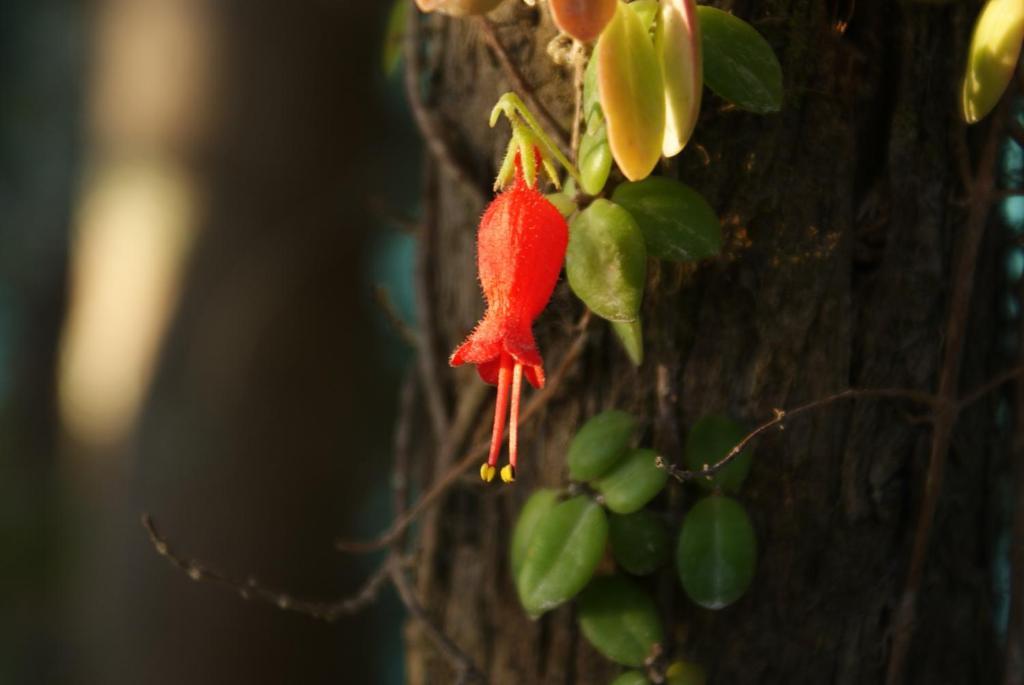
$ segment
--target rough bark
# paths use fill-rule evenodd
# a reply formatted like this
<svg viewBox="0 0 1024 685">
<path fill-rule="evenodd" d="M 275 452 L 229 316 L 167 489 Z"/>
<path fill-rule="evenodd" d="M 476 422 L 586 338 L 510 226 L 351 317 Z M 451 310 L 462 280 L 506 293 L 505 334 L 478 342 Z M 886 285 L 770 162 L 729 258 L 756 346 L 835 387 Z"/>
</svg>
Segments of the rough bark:
<svg viewBox="0 0 1024 685">
<path fill-rule="evenodd" d="M 564 484 L 566 443 L 584 419 L 604 407 L 626 408 L 649 420 L 646 441 L 676 460 L 686 427 L 705 412 L 723 411 L 754 424 L 772 413 L 850 386 L 935 389 L 950 286 L 951 251 L 965 218 L 956 161 L 955 87 L 970 9 L 952 4 L 760 0 L 727 6 L 754 24 L 774 46 L 785 71 L 787 101 L 781 114 L 761 117 L 730 110 L 709 95 L 694 140 L 668 171 L 702 191 L 722 217 L 727 247 L 722 256 L 691 268 L 651 263 L 644 307 L 647 360 L 634 370 L 603 323 L 594 323 L 585 353 L 558 396 L 524 432 L 519 482 L 513 487 L 460 486 L 424 521 L 418 567 L 420 592 L 441 625 L 496 683 L 608 683 L 618 670 L 592 650 L 577 632 L 570 607 L 531 623 L 518 605 L 507 568 L 506 543 L 517 510 L 534 486 Z M 759 442 L 753 473 L 741 496 L 754 520 L 760 547 L 758 575 L 746 597 L 724 612 L 706 612 L 686 600 L 668 570 L 653 584 L 670 625 L 669 650 L 706 665 L 714 683 L 874 683 L 882 681 L 891 637 L 891 617 L 903 590 L 930 432 L 905 403 L 861 400 L 831 406 Z M 998 447 L 986 430 L 989 407 L 984 402 L 960 418 L 921 590 L 907 683 L 992 683 L 998 670 L 990 604 L 990 462 Z M 505 141 L 505 132 L 487 129 L 485 115 L 508 83 L 473 24 L 431 16 L 423 25 L 426 102 L 446 124 L 453 144 L 485 186 Z M 424 242 L 438 348 L 449 350 L 468 332 L 483 308 L 474 275 L 474 227 L 482 205 L 439 165 L 440 180 L 426 195 L 438 212 Z M 552 64 L 545 47 L 555 33 L 544 13 L 510 2 L 495 16 L 501 37 L 543 101 L 569 126 L 572 106 L 571 73 Z M 994 249 L 989 238 L 982 251 L 961 387 L 971 388 L 996 370 L 990 344 Z M 536 330 L 548 363 L 558 363 L 581 307 L 562 283 Z M 412 627 L 407 633 L 410 682 L 449 683 L 450 669 Z M 452 406 L 479 381 L 472 372 L 443 372 Z M 694 495 L 684 488 L 662 498 L 677 520 Z M 431 441 L 424 438 L 423 457 L 435 454 Z"/>
</svg>

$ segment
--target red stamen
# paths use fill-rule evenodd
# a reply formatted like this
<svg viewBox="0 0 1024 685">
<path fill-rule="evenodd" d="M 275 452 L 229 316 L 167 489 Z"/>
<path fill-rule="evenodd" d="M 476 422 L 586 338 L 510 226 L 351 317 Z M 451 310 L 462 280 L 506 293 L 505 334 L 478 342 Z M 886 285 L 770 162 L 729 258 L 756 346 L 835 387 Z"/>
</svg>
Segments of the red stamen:
<svg viewBox="0 0 1024 685">
<path fill-rule="evenodd" d="M 511 482 L 515 480 L 517 462 L 518 440 L 518 423 L 523 369 L 522 364 L 517 362 L 514 367 L 511 391 L 511 407 L 509 423 L 509 471 L 502 470 L 502 478 L 504 482 Z"/>
<path fill-rule="evenodd" d="M 493 478 L 504 435 L 504 429 L 509 397 L 509 387 L 512 374 L 512 357 L 507 353 L 502 353 L 501 357 L 494 419 L 489 456 L 487 462 L 481 470 L 483 480 L 490 482 Z"/>
</svg>

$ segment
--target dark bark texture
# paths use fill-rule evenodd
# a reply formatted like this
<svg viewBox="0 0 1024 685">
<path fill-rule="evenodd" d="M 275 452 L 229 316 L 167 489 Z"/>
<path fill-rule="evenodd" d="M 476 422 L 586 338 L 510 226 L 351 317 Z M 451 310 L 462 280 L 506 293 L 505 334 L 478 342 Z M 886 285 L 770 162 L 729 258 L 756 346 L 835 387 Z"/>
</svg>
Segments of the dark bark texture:
<svg viewBox="0 0 1024 685">
<path fill-rule="evenodd" d="M 646 420 L 645 441 L 676 462 L 688 426 L 705 413 L 725 412 L 754 425 L 785 409 L 851 386 L 935 389 L 946 323 L 953 251 L 967 215 L 957 161 L 965 135 L 955 116 L 956 86 L 974 6 L 887 1 L 743 0 L 723 6 L 755 25 L 773 45 L 785 72 L 785 104 L 778 115 L 758 116 L 734 110 L 708 92 L 693 143 L 664 171 L 703 192 L 721 216 L 726 246 L 721 256 L 691 267 L 651 262 L 643 310 L 647 358 L 639 369 L 632 367 L 604 322 L 593 321 L 584 353 L 540 417 L 524 429 L 519 481 L 513 486 L 483 486 L 470 477 L 422 520 L 417 583 L 427 609 L 494 683 L 608 683 L 618 671 L 583 640 L 569 606 L 531 623 L 518 604 L 507 567 L 506 545 L 519 507 L 534 487 L 564 485 L 566 444 L 584 419 L 607 407 L 632 411 Z M 751 476 L 740 496 L 755 524 L 760 550 L 754 586 L 738 603 L 720 613 L 700 609 L 685 598 L 670 568 L 650 583 L 666 619 L 669 652 L 706 665 L 712 683 L 878 683 L 884 679 L 895 609 L 903 592 L 931 434 L 920 407 L 885 399 L 832 404 L 760 440 Z M 917 605 L 906 683 L 992 683 L 1000 670 L 991 603 L 992 476 L 1000 442 L 989 429 L 992 403 L 984 400 L 958 422 Z M 480 392 L 474 372 L 442 370 L 444 356 L 468 333 L 484 307 L 475 276 L 475 229 L 483 200 L 456 181 L 449 165 L 435 160 L 426 186 L 427 224 L 423 236 L 424 291 L 442 397 L 452 414 Z M 455 158 L 487 189 L 507 139 L 507 130 L 487 128 L 489 108 L 510 85 L 474 22 L 431 16 L 421 21 L 419 82 L 426 105 L 442 125 Z M 555 33 L 545 12 L 509 1 L 492 17 L 502 41 L 541 99 L 569 129 L 573 107 L 572 70 L 554 65 L 546 48 Z M 981 252 L 960 385 L 970 389 L 1000 369 L 992 344 L 995 240 L 988 236 Z M 550 370 L 566 350 L 582 308 L 563 281 L 535 329 Z M 408 679 L 414 684 L 451 682 L 452 670 L 412 624 L 407 631 Z M 421 448 L 427 480 L 451 466 L 435 457 L 443 437 L 425 428 Z M 679 522 L 696 493 L 672 486 L 657 504 Z M 475 407 L 481 432 L 489 429 L 490 394 Z"/>
</svg>

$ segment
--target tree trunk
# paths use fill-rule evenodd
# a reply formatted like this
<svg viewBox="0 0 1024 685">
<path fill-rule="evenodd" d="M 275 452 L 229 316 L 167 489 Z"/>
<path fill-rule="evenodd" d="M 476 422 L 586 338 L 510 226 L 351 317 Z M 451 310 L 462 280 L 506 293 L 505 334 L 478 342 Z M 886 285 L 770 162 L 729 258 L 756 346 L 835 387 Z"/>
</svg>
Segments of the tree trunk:
<svg viewBox="0 0 1024 685">
<path fill-rule="evenodd" d="M 761 117 L 731 109 L 708 93 L 693 142 L 665 171 L 702 191 L 721 217 L 726 247 L 719 258 L 685 266 L 651 262 L 643 310 L 647 359 L 633 368 L 603 321 L 590 322 L 584 353 L 538 417 L 524 428 L 518 483 L 502 487 L 465 480 L 422 520 L 416 581 L 427 611 L 494 683 L 608 683 L 619 671 L 582 639 L 569 606 L 531 622 L 517 602 L 506 555 L 511 526 L 525 498 L 536 487 L 565 485 L 567 442 L 585 419 L 605 408 L 627 409 L 648 420 L 645 441 L 675 462 L 687 427 L 705 413 L 726 412 L 754 426 L 784 409 L 851 387 L 901 387 L 933 392 L 937 384 L 957 240 L 967 219 L 957 161 L 965 134 L 955 116 L 956 87 L 973 9 L 954 4 L 789 0 L 740 1 L 726 7 L 755 25 L 772 43 L 784 68 L 786 95 L 782 113 Z M 759 564 L 752 587 L 738 603 L 718 613 L 698 608 L 683 595 L 671 567 L 654 580 L 671 654 L 702 663 L 713 683 L 882 683 L 891 646 L 894 613 L 903 595 L 932 431 L 908 403 L 863 399 L 837 403 L 792 421 L 758 441 L 753 471 L 740 497 L 753 518 L 759 545 Z M 997 639 L 992 620 L 991 550 L 996 518 L 992 486 L 1002 440 L 989 428 L 994 398 L 964 413 L 957 426 L 919 594 L 906 683 L 992 683 L 999 672 Z M 440 398 L 450 415 L 472 411 L 480 428 L 472 440 L 442 451 L 441 421 L 419 448 L 431 478 L 444 471 L 489 428 L 490 398 L 473 371 L 442 369 L 444 356 L 468 333 L 484 307 L 475 276 L 475 228 L 486 196 L 459 182 L 450 162 L 436 161 L 428 176 L 421 266 L 430 339 L 427 377 L 441 378 Z M 489 130 L 486 117 L 500 93 L 512 88 L 475 22 L 433 15 L 421 21 L 416 80 L 457 161 L 486 189 L 508 137 L 503 125 Z M 573 111 L 572 72 L 553 64 L 546 47 L 555 34 L 546 11 L 508 1 L 492 18 L 502 41 L 538 96 L 569 130 Z M 970 389 L 1007 364 L 994 350 L 997 239 L 990 231 L 980 254 L 960 386 Z M 550 372 L 566 352 L 583 309 L 563 281 L 535 330 Z M 414 624 L 407 630 L 409 680 L 415 683 L 451 683 L 452 669 Z M 678 522 L 694 497 L 689 488 L 671 487 L 658 503 Z"/>
</svg>

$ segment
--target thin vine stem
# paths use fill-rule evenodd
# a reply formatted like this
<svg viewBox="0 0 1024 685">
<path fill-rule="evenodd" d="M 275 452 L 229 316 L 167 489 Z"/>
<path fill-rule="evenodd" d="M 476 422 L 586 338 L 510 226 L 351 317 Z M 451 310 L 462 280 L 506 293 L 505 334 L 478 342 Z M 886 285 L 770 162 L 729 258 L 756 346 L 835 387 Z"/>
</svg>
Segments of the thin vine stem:
<svg viewBox="0 0 1024 685">
<path fill-rule="evenodd" d="M 939 399 L 933 395 L 919 391 L 901 388 L 851 388 L 813 401 L 789 410 L 775 409 L 773 418 L 761 424 L 747 434 L 727 453 L 721 459 L 698 470 L 681 469 L 660 456 L 656 457 L 656 465 L 667 471 L 671 477 L 680 482 L 712 477 L 734 460 L 755 439 L 775 427 L 783 429 L 786 421 L 790 420 L 840 401 L 868 398 L 894 399 L 909 401 L 935 408 L 939 406 Z"/>
</svg>

